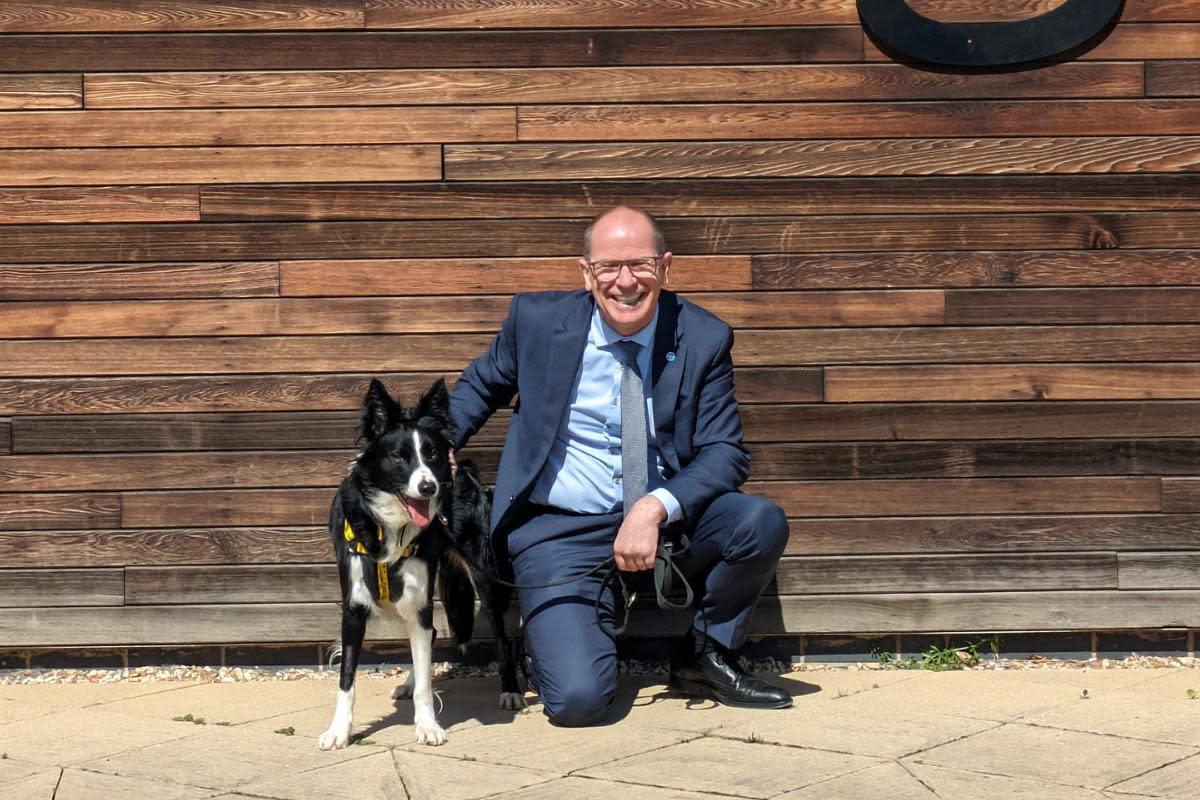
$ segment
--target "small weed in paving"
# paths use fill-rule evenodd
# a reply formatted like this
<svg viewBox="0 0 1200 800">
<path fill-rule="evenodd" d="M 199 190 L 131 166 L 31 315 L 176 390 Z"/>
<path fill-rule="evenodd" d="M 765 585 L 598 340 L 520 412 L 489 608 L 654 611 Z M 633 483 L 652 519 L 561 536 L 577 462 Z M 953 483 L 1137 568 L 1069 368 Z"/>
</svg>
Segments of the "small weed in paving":
<svg viewBox="0 0 1200 800">
<path fill-rule="evenodd" d="M 477 759 L 474 757 L 464 754 L 461 758 L 462 761 L 475 762 Z"/>
<path fill-rule="evenodd" d="M 979 647 L 985 643 L 981 641 L 956 647 L 940 647 L 933 644 L 923 652 L 920 657 L 912 656 L 901 660 L 889 651 L 873 651 L 882 667 L 897 669 L 921 669 L 933 671 L 956 670 L 979 664 Z M 994 642 L 991 649 L 996 653 L 996 646 Z"/>
<path fill-rule="evenodd" d="M 746 738 L 745 741 L 748 743 L 756 743 L 754 744 L 763 743 L 764 739 L 756 733 L 751 732 Z"/>
<path fill-rule="evenodd" d="M 207 723 L 203 717 L 195 717 L 190 713 L 180 716 L 172 717 L 173 721 L 188 722 L 199 725 L 203 725 Z"/>
<path fill-rule="evenodd" d="M 288 736 L 292 736 L 295 734 L 295 730 L 293 726 L 288 726 L 283 728 L 277 729 L 273 732 L 280 734 Z"/>
<path fill-rule="evenodd" d="M 0 760 L 7 760 L 9 757 L 7 752 L 2 752 L 4 753 L 0 753 Z"/>
<path fill-rule="evenodd" d="M 371 740 L 360 735 L 355 737 L 350 742 L 355 745 L 370 745 L 375 744 L 374 740 Z"/>
<path fill-rule="evenodd" d="M 1200 694 L 1194 689 L 1188 689 L 1186 693 L 1188 700 L 1195 700 L 1200 699 Z"/>
</svg>

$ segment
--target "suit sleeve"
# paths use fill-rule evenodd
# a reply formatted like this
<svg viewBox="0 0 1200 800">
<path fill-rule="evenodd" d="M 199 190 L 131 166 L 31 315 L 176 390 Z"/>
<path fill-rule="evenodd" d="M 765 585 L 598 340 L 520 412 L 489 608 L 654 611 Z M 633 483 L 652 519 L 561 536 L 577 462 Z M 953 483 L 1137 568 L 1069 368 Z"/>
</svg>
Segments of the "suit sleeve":
<svg viewBox="0 0 1200 800">
<path fill-rule="evenodd" d="M 519 296 L 514 296 L 510 304 L 509 312 L 500 330 L 486 352 L 471 362 L 455 384 L 450 396 L 450 412 L 456 428 L 454 449 L 461 449 L 496 410 L 510 403 L 518 388 L 516 331 Z"/>
<path fill-rule="evenodd" d="M 694 458 L 663 486 L 680 502 L 685 520 L 694 520 L 715 497 L 737 489 L 746 479 L 749 472 L 750 456 L 743 444 L 742 426 L 734 391 L 732 358 L 733 332 L 726 325 L 723 338 L 714 357 L 708 364 L 700 382 L 695 433 L 693 439 Z"/>
</svg>

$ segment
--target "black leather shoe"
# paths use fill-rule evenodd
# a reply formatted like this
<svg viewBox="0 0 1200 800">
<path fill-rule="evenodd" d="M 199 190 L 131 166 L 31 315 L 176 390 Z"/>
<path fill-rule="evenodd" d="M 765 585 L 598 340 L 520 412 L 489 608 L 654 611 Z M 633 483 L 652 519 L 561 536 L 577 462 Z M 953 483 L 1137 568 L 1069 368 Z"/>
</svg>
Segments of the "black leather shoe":
<svg viewBox="0 0 1200 800">
<path fill-rule="evenodd" d="M 725 705 L 747 708 L 786 708 L 792 706 L 792 699 L 787 691 L 764 682 L 741 668 L 732 655 L 727 655 L 716 649 L 708 649 L 704 652 L 692 655 L 677 655 L 672 660 L 668 688 L 684 694 L 709 698 Z"/>
</svg>

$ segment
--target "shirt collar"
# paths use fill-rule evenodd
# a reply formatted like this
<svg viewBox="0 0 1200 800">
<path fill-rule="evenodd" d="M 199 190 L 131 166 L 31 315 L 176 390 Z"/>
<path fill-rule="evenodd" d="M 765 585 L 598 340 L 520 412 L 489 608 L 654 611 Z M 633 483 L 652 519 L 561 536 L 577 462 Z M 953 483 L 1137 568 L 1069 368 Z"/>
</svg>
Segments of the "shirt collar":
<svg viewBox="0 0 1200 800">
<path fill-rule="evenodd" d="M 657 306 L 651 319 L 641 330 L 631 336 L 622 336 L 615 332 L 603 319 L 597 306 L 593 310 L 589 338 L 590 343 L 597 347 L 606 347 L 620 340 L 629 340 L 638 344 L 644 349 L 638 352 L 645 352 L 652 346 L 657 325 L 659 310 Z"/>
</svg>

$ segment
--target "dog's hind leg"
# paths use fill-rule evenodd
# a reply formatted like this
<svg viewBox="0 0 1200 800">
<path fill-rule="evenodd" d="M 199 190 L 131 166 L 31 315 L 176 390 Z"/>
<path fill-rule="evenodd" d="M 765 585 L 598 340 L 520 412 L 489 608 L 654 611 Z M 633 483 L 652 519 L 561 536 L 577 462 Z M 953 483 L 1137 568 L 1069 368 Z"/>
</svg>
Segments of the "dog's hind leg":
<svg viewBox="0 0 1200 800">
<path fill-rule="evenodd" d="M 397 606 L 407 625 L 412 658 L 411 684 L 414 707 L 415 739 L 420 743 L 430 745 L 441 745 L 447 741 L 446 732 L 438 725 L 433 705 L 432 678 L 432 648 L 434 636 L 429 568 L 424 561 L 414 558 L 405 562 L 401 568 L 404 589 Z"/>
<path fill-rule="evenodd" d="M 346 599 L 343 608 L 341 646 L 341 662 L 339 688 L 334 716 L 330 726 L 318 739 L 320 750 L 343 749 L 349 744 L 353 718 L 353 710 L 355 698 L 354 681 L 364 639 L 369 610 L 354 604 L 352 600 Z"/>
<path fill-rule="evenodd" d="M 511 589 L 491 583 L 480 594 L 486 594 L 483 605 L 493 632 L 501 689 L 499 701 L 500 708 L 514 710 L 518 710 L 526 707 L 526 702 L 517 682 L 515 656 L 513 643 L 507 635 L 505 627 L 505 613 L 511 599 Z"/>
</svg>

